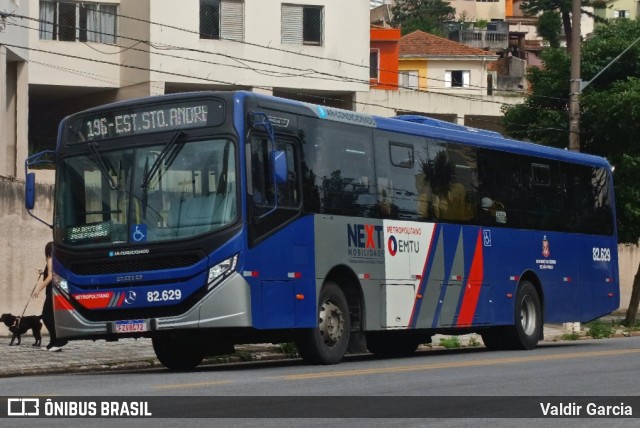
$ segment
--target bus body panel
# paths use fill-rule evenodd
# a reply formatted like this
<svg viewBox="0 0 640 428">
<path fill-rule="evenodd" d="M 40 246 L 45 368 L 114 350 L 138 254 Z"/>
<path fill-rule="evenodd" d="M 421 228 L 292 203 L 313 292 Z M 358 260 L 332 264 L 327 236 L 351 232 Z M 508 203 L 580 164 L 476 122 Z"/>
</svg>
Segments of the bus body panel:
<svg viewBox="0 0 640 428">
<path fill-rule="evenodd" d="M 313 244 L 309 239 L 313 232 L 314 216 L 304 216 L 271 235 L 246 252 L 245 263 L 242 271 L 251 288 L 253 326 L 258 329 L 316 327 L 317 319 L 315 312 L 317 297 L 314 262 L 315 257 Z"/>
<path fill-rule="evenodd" d="M 611 178 L 611 170 L 605 159 L 507 140 L 492 133 L 475 133 L 460 127 L 438 127 L 352 113 L 338 114 L 334 108 L 314 107 L 298 102 L 241 92 L 232 94 L 191 95 L 199 98 L 214 97 L 226 100 L 225 122 L 200 129 L 188 128 L 188 144 L 221 134 L 236 151 L 227 162 L 238 161 L 229 184 L 235 184 L 239 211 L 221 230 L 142 245 L 116 241 L 89 249 L 58 243 L 60 258 L 54 253 L 54 272 L 66 283 L 67 291 L 54 287 L 56 329 L 61 338 L 115 338 L 117 333 L 116 321 L 139 320 L 145 331 L 127 331 L 127 336 L 142 336 L 189 329 L 250 328 L 260 332 L 318 328 L 318 296 L 328 278 L 349 290 L 350 310 L 362 309 L 358 327 L 368 332 L 390 330 L 429 332 L 468 332 L 518 323 L 520 314 L 515 314 L 517 287 L 527 280 L 537 288 L 545 322 L 589 321 L 616 310 L 620 303 L 617 246 L 614 221 L 609 235 L 527 229 L 508 226 L 506 211 L 501 225 L 488 226 L 477 216 L 447 223 L 427 216 L 416 216 L 428 199 L 417 184 L 427 176 L 401 163 L 392 167 L 407 168 L 405 175 L 375 175 L 385 166 L 391 172 L 390 145 L 380 131 L 419 138 L 422 142 L 398 141 L 396 147 L 413 147 L 449 144 L 565 162 L 569 167 L 577 165 L 603 171 Z M 330 159 L 321 172 L 311 170 L 305 159 L 321 139 L 313 140 L 313 136 L 336 121 L 370 144 L 358 152 L 373 171 L 357 183 L 343 164 L 337 177 L 351 185 L 347 200 L 352 201 L 361 217 L 331 214 L 331 205 L 308 209 L 303 196 L 298 199 L 300 206 L 274 207 L 272 213 L 286 208 L 292 213 L 279 223 L 254 213 L 249 184 L 251 136 L 269 134 L 269 126 L 251 127 L 252 116 L 268 118 L 278 141 L 279 136 L 293 147 L 299 172 L 314 172 L 313 183 L 303 183 L 299 174 L 297 190 L 316 189 L 319 202 L 323 181 L 340 169 Z M 180 256 L 186 252 L 202 254 L 197 261 L 181 267 L 82 273 L 73 270 L 79 265 L 121 259 L 126 262 L 154 256 L 140 251 Z M 59 141 L 57 160 L 91 155 L 80 143 L 67 147 Z M 211 280 L 212 271 L 233 258 L 232 268 L 221 279 Z M 480 209 L 480 192 L 465 200 L 463 212 Z M 385 187 L 404 198 L 402 209 L 391 210 L 391 191 L 382 197 Z M 127 149 L 128 140 L 115 138 L 105 152 Z M 143 135 L 141 146 L 159 145 L 151 134 Z M 98 180 L 108 182 L 105 171 L 91 171 Z M 167 100 L 189 101 L 190 95 L 173 95 Z M 121 109 L 136 102 L 124 102 L 111 107 Z M 60 141 L 65 136 L 64 121 L 60 128 Z M 275 150 L 276 141 L 269 141 L 269 150 Z M 610 187 L 611 211 L 616 214 Z M 217 175 L 208 182 L 224 181 Z M 323 161 L 339 154 L 328 153 Z"/>
</svg>

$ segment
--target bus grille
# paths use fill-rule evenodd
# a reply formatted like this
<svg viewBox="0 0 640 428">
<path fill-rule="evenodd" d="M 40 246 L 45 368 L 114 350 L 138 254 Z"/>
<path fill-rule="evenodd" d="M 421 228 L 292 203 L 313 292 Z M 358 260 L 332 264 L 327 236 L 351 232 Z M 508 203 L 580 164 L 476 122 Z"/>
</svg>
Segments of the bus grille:
<svg viewBox="0 0 640 428">
<path fill-rule="evenodd" d="M 159 270 L 181 268 L 190 266 L 198 262 L 202 258 L 195 254 L 189 254 L 185 255 L 169 256 L 137 260 L 121 260 L 117 261 L 107 260 L 96 262 L 84 263 L 80 263 L 70 266 L 70 270 L 77 275 L 97 275 L 114 274 L 130 272 L 139 272 Z"/>
</svg>

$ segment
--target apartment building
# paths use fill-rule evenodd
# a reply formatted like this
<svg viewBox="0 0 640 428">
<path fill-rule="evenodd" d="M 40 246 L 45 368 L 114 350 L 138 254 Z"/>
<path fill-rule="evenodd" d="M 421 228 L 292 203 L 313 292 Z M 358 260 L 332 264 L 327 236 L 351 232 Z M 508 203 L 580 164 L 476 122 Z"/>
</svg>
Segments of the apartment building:
<svg viewBox="0 0 640 428">
<path fill-rule="evenodd" d="M 12 82 L 0 86 L 19 95 L 23 103 L 13 108 L 11 117 L 0 116 L 1 122 L 21 131 L 0 140 L 0 152 L 14 151 L 13 159 L 3 160 L 1 175 L 21 177 L 23 163 L 28 153 L 54 147 L 58 123 L 65 116 L 82 109 L 117 100 L 183 91 L 244 89 L 352 109 L 356 91 L 369 91 L 369 42 L 368 3 L 364 0 L 291 0 L 277 1 L 251 0 L 93 0 L 88 1 L 52 0 L 0 0 L 0 10 L 14 15 L 0 36 L 0 49 L 12 51 L 4 65 Z M 14 55 L 14 44 L 28 47 Z M 23 65 L 6 65 L 20 57 Z M 19 78 L 17 69 L 29 71 Z M 343 30 L 349 28 L 348 37 Z"/>
<path fill-rule="evenodd" d="M 605 19 L 612 19 L 623 18 L 636 20 L 640 11 L 640 3 L 636 0 L 598 0 L 593 2 L 595 16 Z"/>
<path fill-rule="evenodd" d="M 28 29 L 14 26 L 16 21 L 10 14 L 17 14 L 28 15 L 28 2 L 24 0 L 0 0 L 0 177 L 14 177 L 18 174 L 19 162 L 26 157 L 28 89 L 28 70 L 29 50 L 21 48 L 28 45 Z M 21 141 L 25 144 L 17 144 Z"/>
</svg>

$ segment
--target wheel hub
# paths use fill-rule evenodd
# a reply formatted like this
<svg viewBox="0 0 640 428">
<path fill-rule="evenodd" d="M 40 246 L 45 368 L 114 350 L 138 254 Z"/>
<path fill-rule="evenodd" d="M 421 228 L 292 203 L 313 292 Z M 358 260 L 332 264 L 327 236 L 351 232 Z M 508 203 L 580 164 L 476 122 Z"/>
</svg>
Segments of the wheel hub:
<svg viewBox="0 0 640 428">
<path fill-rule="evenodd" d="M 526 334 L 530 336 L 535 330 L 537 321 L 536 316 L 535 307 L 533 301 L 530 296 L 525 296 L 522 302 L 521 309 L 521 323 L 523 330 Z"/>
<path fill-rule="evenodd" d="M 331 301 L 325 301 L 322 306 L 319 316 L 319 329 L 324 341 L 327 345 L 331 346 L 338 342 L 342 336 L 344 329 L 344 315 L 338 306 Z"/>
</svg>

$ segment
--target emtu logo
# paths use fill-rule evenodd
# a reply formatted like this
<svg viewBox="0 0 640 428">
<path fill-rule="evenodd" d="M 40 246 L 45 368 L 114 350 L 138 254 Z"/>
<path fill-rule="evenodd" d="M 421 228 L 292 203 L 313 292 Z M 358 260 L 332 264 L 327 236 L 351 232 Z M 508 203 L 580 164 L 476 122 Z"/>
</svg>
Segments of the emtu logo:
<svg viewBox="0 0 640 428">
<path fill-rule="evenodd" d="M 395 236 L 391 235 L 388 239 L 387 243 L 387 247 L 388 251 L 391 256 L 395 256 L 398 252 L 403 253 L 419 253 L 419 241 L 415 240 L 398 240 Z"/>
<path fill-rule="evenodd" d="M 397 240 L 395 236 L 391 236 L 388 240 L 388 248 L 389 254 L 394 257 L 397 253 L 398 248 L 398 244 Z"/>
</svg>

